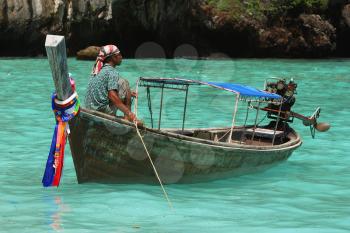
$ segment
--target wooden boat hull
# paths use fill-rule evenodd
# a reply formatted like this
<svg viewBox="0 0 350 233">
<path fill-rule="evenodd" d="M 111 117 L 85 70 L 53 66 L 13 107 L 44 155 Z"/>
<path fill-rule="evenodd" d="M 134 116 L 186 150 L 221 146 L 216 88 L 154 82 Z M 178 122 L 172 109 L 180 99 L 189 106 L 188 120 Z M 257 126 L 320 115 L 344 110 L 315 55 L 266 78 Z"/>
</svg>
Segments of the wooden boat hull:
<svg viewBox="0 0 350 233">
<path fill-rule="evenodd" d="M 300 137 L 293 131 L 293 139 L 286 143 L 275 146 L 261 147 L 257 146 L 235 145 L 188 137 L 171 133 L 157 131 L 149 129 L 140 129 L 141 133 L 160 176 L 164 183 L 181 183 L 205 181 L 249 173 L 264 169 L 288 159 L 294 150 L 301 145 Z M 155 175 L 143 146 L 134 126 L 126 121 L 98 112 L 82 109 L 79 115 L 70 122 L 70 145 L 76 171 L 78 182 L 123 183 L 157 183 Z"/>
</svg>

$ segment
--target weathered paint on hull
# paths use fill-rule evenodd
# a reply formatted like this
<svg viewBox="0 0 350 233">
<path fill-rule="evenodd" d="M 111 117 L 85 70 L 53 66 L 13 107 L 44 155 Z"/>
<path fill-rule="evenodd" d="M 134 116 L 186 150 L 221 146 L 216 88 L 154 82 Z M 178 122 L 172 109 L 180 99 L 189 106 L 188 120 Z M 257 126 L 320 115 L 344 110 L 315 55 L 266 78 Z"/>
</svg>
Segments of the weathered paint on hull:
<svg viewBox="0 0 350 233">
<path fill-rule="evenodd" d="M 229 145 L 225 147 L 224 143 L 203 143 L 199 140 L 184 140 L 184 138 L 173 137 L 163 133 L 159 133 L 151 130 L 140 130 L 152 158 L 162 180 L 166 183 L 197 182 L 223 178 L 246 173 L 254 172 L 274 165 L 287 159 L 297 147 L 301 145 L 301 141 L 299 137 L 294 141 L 268 149 Z M 88 182 L 117 183 L 157 183 L 154 173 L 143 146 L 132 125 L 124 123 L 120 120 L 114 120 L 99 114 L 91 114 L 91 111 L 83 110 L 70 124 L 71 131 L 70 138 L 70 144 L 77 176 L 79 183 Z"/>
</svg>

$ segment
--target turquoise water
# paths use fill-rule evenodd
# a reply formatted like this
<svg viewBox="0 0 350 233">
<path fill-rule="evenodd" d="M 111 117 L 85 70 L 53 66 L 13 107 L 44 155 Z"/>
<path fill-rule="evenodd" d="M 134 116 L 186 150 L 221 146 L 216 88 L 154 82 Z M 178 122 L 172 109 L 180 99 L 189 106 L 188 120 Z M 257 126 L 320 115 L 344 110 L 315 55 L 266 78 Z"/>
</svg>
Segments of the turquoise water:
<svg viewBox="0 0 350 233">
<path fill-rule="evenodd" d="M 53 89 L 49 66 L 46 59 L 1 59 L 0 61 L 0 232 L 190 232 L 350 232 L 350 158 L 346 152 L 349 148 L 350 60 L 242 60 L 216 61 L 166 60 L 124 60 L 119 72 L 133 84 L 138 76 L 177 76 L 205 80 L 232 81 L 262 87 L 265 78 L 276 77 L 294 77 L 298 84 L 297 102 L 294 110 L 303 114 L 310 114 L 318 106 L 322 106 L 321 121 L 330 122 L 332 127 L 328 133 L 318 133 L 313 141 L 308 130 L 297 119 L 293 126 L 302 136 L 304 143 L 288 161 L 267 171 L 208 183 L 167 185 L 166 189 L 173 204 L 173 211 L 169 208 L 158 186 L 114 184 L 77 184 L 74 168 L 69 149 L 66 154 L 64 172 L 60 187 L 44 189 L 40 184 L 51 139 L 54 121 L 50 106 L 50 96 Z M 229 124 L 234 100 L 231 95 L 213 90 L 206 89 L 191 91 L 186 127 L 207 126 L 223 126 Z M 163 127 L 177 126 L 181 124 L 183 96 L 177 93 L 167 91 L 164 112 Z M 69 59 L 69 69 L 75 78 L 80 95 L 83 99 L 92 62 Z M 145 103 L 140 101 L 139 116 L 149 125 L 149 117 Z M 153 95 L 156 107 L 159 93 Z"/>
</svg>

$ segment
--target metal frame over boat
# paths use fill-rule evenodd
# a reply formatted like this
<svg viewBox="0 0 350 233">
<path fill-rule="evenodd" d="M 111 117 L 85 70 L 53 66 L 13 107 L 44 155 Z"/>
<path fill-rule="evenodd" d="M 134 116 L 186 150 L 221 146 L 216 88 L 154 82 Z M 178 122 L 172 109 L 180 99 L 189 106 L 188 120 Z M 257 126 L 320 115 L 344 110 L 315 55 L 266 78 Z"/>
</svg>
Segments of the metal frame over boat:
<svg viewBox="0 0 350 233">
<path fill-rule="evenodd" d="M 69 141 L 77 177 L 79 183 L 87 182 L 118 183 L 158 183 L 153 169 L 148 159 L 145 149 L 137 133 L 140 131 L 144 142 L 163 182 L 168 183 L 197 182 L 229 177 L 235 175 L 249 173 L 264 169 L 288 159 L 292 152 L 303 143 L 298 135 L 285 121 L 282 129 L 278 128 L 280 111 L 274 124 L 258 127 L 256 119 L 253 125 L 237 126 L 235 122 L 238 101 L 242 100 L 254 105 L 258 115 L 261 103 L 275 103 L 282 100 L 281 96 L 258 90 L 254 88 L 235 84 L 228 84 L 181 79 L 149 78 L 139 78 L 137 87 L 146 87 L 150 107 L 150 88 L 161 88 L 161 102 L 158 128 L 154 128 L 152 115 L 152 127 L 142 127 L 138 129 L 136 125 L 123 119 L 92 110 L 82 108 L 79 114 L 69 122 L 70 130 Z M 185 118 L 189 85 L 205 85 L 233 92 L 236 96 L 235 109 L 231 126 L 224 128 L 209 128 L 189 129 L 185 128 Z M 64 37 L 48 35 L 46 42 L 46 46 L 58 97 L 63 100 L 72 94 L 68 81 L 68 74 L 66 64 Z M 186 91 L 182 127 L 177 129 L 161 129 L 161 113 L 164 87 Z M 136 98 L 135 107 L 139 103 Z"/>
</svg>

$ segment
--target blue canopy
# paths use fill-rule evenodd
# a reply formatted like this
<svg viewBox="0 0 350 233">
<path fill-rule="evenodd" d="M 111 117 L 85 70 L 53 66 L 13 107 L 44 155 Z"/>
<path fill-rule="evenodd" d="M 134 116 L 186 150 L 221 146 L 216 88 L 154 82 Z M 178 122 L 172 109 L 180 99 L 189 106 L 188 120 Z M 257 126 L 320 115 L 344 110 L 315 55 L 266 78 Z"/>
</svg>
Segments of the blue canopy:
<svg viewBox="0 0 350 233">
<path fill-rule="evenodd" d="M 248 97 L 257 98 L 280 99 L 283 98 L 279 95 L 256 89 L 252 87 L 239 84 L 230 83 L 212 82 L 205 82 L 197 80 L 193 80 L 178 78 L 154 78 L 140 77 L 141 86 L 148 86 L 164 88 L 180 89 L 173 86 L 177 86 L 186 85 L 184 86 L 193 85 L 206 85 L 238 94 L 243 97 L 250 98 Z M 186 91 L 186 88 L 182 89 Z"/>
<path fill-rule="evenodd" d="M 262 98 L 279 99 L 282 97 L 281 96 L 277 94 L 275 94 L 260 90 L 257 89 L 252 87 L 239 84 L 228 83 L 214 82 L 207 82 L 208 85 L 218 88 L 233 92 L 238 93 L 241 95 L 239 96 L 249 97 Z"/>
</svg>

